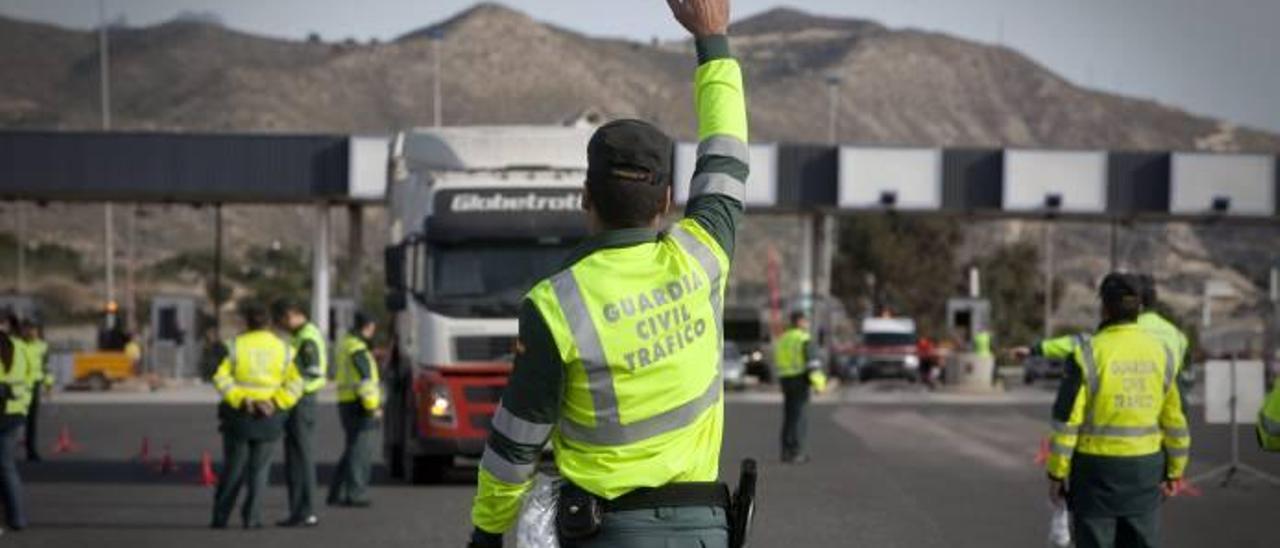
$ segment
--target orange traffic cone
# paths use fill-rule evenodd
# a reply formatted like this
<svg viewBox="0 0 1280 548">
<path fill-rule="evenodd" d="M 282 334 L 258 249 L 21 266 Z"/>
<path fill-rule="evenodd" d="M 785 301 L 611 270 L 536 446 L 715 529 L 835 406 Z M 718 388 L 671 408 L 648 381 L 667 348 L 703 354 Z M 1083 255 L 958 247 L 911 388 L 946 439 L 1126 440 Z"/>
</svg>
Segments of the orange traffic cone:
<svg viewBox="0 0 1280 548">
<path fill-rule="evenodd" d="M 209 451 L 204 451 L 201 458 L 200 485 L 207 487 L 215 486 L 218 480 L 217 476 L 213 469 L 211 457 Z"/>
<path fill-rule="evenodd" d="M 178 467 L 172 457 L 169 444 L 165 444 L 164 446 L 162 458 L 156 470 L 161 474 L 164 475 L 177 472 Z"/>
<path fill-rule="evenodd" d="M 1043 465 L 1047 460 L 1051 452 L 1050 445 L 1050 441 L 1047 437 L 1042 439 L 1034 461 L 1036 465 Z"/>
<path fill-rule="evenodd" d="M 149 448 L 149 437 L 144 436 L 141 441 L 141 446 L 138 454 L 136 458 L 137 461 L 145 464 L 150 461 Z"/>
<path fill-rule="evenodd" d="M 77 451 L 82 447 L 72 440 L 68 425 L 63 425 L 53 451 L 56 454 L 63 454 Z"/>
</svg>

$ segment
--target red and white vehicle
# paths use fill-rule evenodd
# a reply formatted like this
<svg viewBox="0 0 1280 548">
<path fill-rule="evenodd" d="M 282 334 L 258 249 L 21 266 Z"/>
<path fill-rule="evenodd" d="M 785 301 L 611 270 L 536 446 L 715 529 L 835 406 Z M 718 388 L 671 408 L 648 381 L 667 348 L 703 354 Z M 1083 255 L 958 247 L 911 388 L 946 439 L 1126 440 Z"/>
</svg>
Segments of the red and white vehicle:
<svg viewBox="0 0 1280 548">
<path fill-rule="evenodd" d="M 387 366 L 387 396 L 383 454 L 392 474 L 418 483 L 436 480 L 459 457 L 478 458 L 483 450 L 492 417 L 511 371 L 521 298 L 534 283 L 558 270 L 573 246 L 587 235 L 586 221 L 580 207 L 590 129 L 557 127 L 469 127 L 406 131 L 392 142 L 388 191 L 390 245 L 385 252 L 389 307 L 394 313 L 394 342 Z"/>
<path fill-rule="evenodd" d="M 859 342 L 846 362 L 845 378 L 856 378 L 860 381 L 888 377 L 905 378 L 912 382 L 920 380 L 920 366 L 921 362 L 917 347 L 918 337 L 915 322 L 909 318 L 875 317 L 862 320 Z"/>
</svg>

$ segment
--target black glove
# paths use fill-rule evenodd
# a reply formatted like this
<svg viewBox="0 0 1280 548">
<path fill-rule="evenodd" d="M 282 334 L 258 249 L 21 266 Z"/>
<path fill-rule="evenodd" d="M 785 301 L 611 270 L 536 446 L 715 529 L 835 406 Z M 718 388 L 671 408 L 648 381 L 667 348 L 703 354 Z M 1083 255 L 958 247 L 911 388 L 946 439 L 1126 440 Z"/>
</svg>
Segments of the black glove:
<svg viewBox="0 0 1280 548">
<path fill-rule="evenodd" d="M 467 548 L 502 548 L 503 544 L 503 535 L 490 533 L 484 531 L 476 527 L 473 531 L 470 542 L 468 543 Z"/>
</svg>

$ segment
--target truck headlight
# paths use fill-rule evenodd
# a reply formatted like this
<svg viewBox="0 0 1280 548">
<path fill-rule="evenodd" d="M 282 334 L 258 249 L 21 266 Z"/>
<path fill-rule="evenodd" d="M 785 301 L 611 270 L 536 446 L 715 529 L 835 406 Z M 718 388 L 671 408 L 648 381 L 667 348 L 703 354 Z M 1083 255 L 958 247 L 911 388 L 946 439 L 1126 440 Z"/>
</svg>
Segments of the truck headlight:
<svg viewBox="0 0 1280 548">
<path fill-rule="evenodd" d="M 904 358 L 904 365 L 909 368 L 918 368 L 920 363 L 918 357 L 914 355 L 909 355 Z"/>
<path fill-rule="evenodd" d="M 454 413 L 452 401 L 447 385 L 438 384 L 431 386 L 429 394 L 430 407 L 429 412 L 431 420 L 434 422 L 450 425 L 454 424 Z"/>
</svg>

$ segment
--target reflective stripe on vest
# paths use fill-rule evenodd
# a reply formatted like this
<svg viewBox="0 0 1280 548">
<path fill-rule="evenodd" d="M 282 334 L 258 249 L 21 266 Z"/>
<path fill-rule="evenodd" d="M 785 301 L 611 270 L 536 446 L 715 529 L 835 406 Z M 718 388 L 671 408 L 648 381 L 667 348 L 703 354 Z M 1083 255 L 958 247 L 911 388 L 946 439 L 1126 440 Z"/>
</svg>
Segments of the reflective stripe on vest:
<svg viewBox="0 0 1280 548">
<path fill-rule="evenodd" d="M 526 445 L 541 445 L 546 442 L 554 425 L 530 422 L 519 417 L 507 410 L 505 406 L 500 404 L 492 419 L 491 423 L 493 430 L 502 434 L 515 443 Z"/>
<path fill-rule="evenodd" d="M 626 425 L 621 424 L 612 373 L 606 360 L 597 330 L 582 299 L 580 290 L 572 270 L 565 270 L 551 278 L 553 288 L 570 328 L 588 379 L 588 384 L 595 412 L 595 427 L 584 426 L 566 418 L 560 421 L 560 431 L 568 438 L 598 445 L 623 445 L 665 433 L 688 425 L 719 399 L 722 385 L 721 374 L 717 364 L 717 374 L 706 391 L 700 396 L 666 412 Z M 713 301 L 718 301 L 718 285 L 712 284 Z"/>
<path fill-rule="evenodd" d="M 581 289 L 572 269 L 567 269 L 551 277 L 550 282 L 571 333 L 587 376 L 587 382 L 594 409 L 595 426 L 586 426 L 564 417 L 560 422 L 560 431 L 567 438 L 596 445 L 613 446 L 629 444 L 679 429 L 692 423 L 720 399 L 722 392 L 722 376 L 720 360 L 716 360 L 716 374 L 706 389 L 698 396 L 662 413 L 625 425 L 621 421 L 614 381 L 597 328 L 583 299 Z M 717 335 L 716 350 L 717 357 L 723 345 L 721 295 L 723 271 L 714 252 L 682 227 L 676 225 L 669 233 L 686 253 L 697 261 L 709 280 L 709 306 L 711 306 Z"/>
<path fill-rule="evenodd" d="M 1089 394 L 1084 421 L 1078 430 L 1081 434 L 1097 436 L 1139 438 L 1161 433 L 1161 428 L 1156 424 L 1145 426 L 1112 426 L 1096 424 L 1094 399 L 1099 395 L 1101 381 L 1093 350 L 1092 339 L 1086 334 L 1076 335 L 1077 344 L 1081 354 Z M 1176 368 L 1172 353 L 1166 345 L 1162 345 L 1166 359 L 1163 378 L 1163 394 L 1167 395 L 1172 386 L 1176 372 Z M 1188 436 L 1185 430 L 1175 429 L 1170 432 L 1181 432 L 1181 436 Z M 1179 437 L 1169 432 L 1164 432 L 1170 437 Z"/>
</svg>

